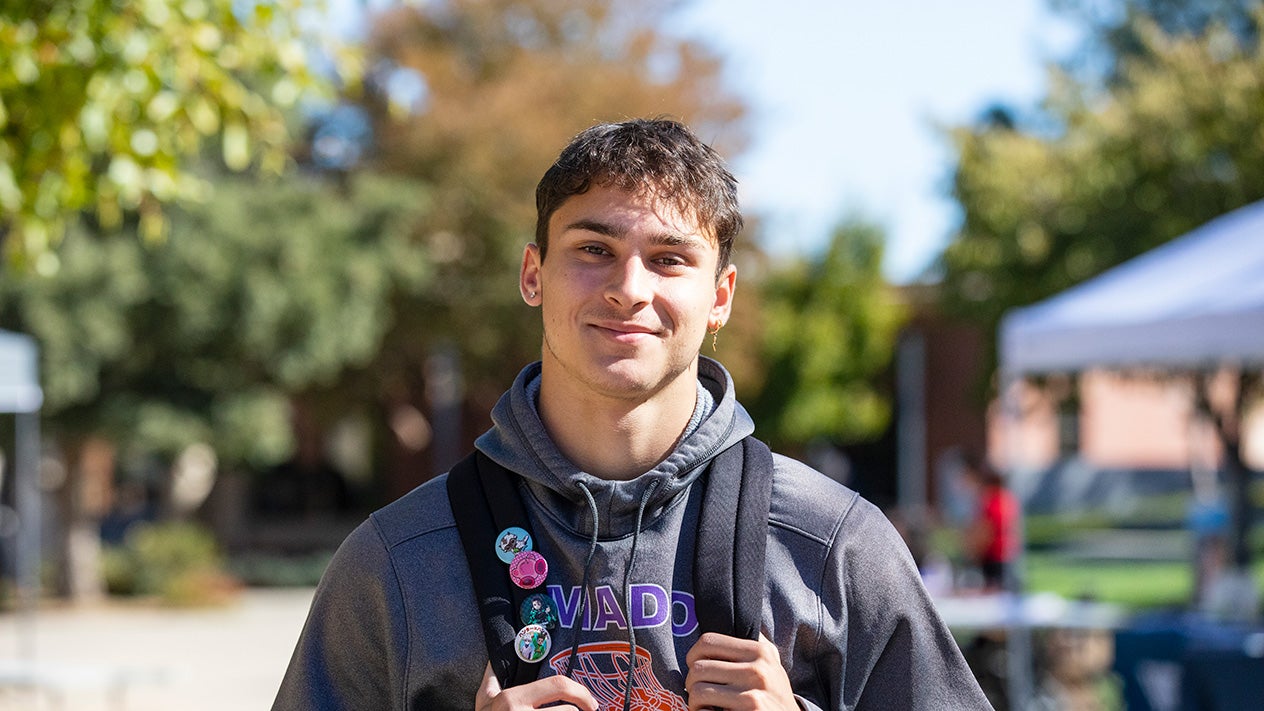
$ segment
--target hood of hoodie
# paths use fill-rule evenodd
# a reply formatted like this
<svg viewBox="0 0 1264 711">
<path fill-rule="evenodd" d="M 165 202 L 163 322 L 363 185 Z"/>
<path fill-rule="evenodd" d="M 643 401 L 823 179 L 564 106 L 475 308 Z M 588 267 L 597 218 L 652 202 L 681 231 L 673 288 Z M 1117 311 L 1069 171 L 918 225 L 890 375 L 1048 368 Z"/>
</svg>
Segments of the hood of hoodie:
<svg viewBox="0 0 1264 711">
<path fill-rule="evenodd" d="M 653 491 L 645 502 L 645 516 L 647 524 L 679 499 L 715 455 L 754 432 L 753 421 L 734 396 L 732 378 L 719 362 L 699 356 L 699 382 L 713 397 L 715 405 L 708 416 L 682 441 L 668 457 L 652 469 L 627 481 L 609 481 L 580 470 L 559 451 L 542 423 L 528 384 L 540 376 L 541 365 L 538 361 L 523 369 L 492 411 L 493 428 L 477 439 L 475 446 L 492 460 L 524 477 L 529 492 L 548 515 L 577 534 L 588 535 L 592 530 L 592 515 L 581 484 L 593 495 L 598 509 L 599 537 L 604 540 L 633 535 L 639 508 L 647 490 Z"/>
</svg>

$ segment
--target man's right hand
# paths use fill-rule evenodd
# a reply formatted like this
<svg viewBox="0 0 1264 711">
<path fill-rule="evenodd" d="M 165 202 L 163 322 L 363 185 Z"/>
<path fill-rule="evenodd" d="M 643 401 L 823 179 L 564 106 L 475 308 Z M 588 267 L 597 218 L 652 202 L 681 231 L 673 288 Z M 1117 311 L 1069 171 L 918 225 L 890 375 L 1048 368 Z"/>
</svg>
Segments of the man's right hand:
<svg viewBox="0 0 1264 711">
<path fill-rule="evenodd" d="M 475 711 L 521 711 L 545 708 L 548 704 L 563 703 L 570 705 L 547 706 L 550 711 L 598 711 L 598 704 L 586 687 L 560 674 L 503 690 L 489 663 L 475 699 Z"/>
</svg>

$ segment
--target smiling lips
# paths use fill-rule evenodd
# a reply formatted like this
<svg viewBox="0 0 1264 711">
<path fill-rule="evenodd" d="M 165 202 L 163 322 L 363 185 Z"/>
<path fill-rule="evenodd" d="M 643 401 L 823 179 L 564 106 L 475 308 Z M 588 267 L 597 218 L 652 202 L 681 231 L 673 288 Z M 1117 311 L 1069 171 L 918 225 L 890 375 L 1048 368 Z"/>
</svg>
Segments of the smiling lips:
<svg viewBox="0 0 1264 711">
<path fill-rule="evenodd" d="M 598 330 L 618 341 L 632 341 L 644 336 L 657 334 L 657 329 L 636 324 L 620 322 L 598 322 L 591 325 Z"/>
</svg>

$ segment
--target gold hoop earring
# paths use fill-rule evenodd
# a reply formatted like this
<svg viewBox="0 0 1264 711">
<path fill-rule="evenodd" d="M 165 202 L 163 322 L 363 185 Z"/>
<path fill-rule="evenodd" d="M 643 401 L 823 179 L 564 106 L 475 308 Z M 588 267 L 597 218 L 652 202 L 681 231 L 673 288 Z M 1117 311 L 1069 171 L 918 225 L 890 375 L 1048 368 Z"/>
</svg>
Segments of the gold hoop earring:
<svg viewBox="0 0 1264 711">
<path fill-rule="evenodd" d="M 712 343 L 713 353 L 717 351 L 718 334 L 720 330 L 723 326 L 723 323 L 715 326 L 714 330 L 709 333 L 712 337 Z"/>
</svg>

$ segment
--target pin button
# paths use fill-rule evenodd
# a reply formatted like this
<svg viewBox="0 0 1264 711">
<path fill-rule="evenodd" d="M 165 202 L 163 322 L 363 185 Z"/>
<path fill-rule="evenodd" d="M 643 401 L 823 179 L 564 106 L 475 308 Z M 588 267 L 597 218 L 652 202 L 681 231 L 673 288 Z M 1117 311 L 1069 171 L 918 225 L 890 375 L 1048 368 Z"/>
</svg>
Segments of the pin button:
<svg viewBox="0 0 1264 711">
<path fill-rule="evenodd" d="M 544 626 L 536 624 L 531 624 L 524 627 L 517 633 L 514 645 L 515 651 L 518 657 L 525 662 L 534 663 L 542 661 L 549 653 L 551 646 L 551 636 Z"/>
<path fill-rule="evenodd" d="M 510 577 L 515 584 L 524 589 L 532 589 L 538 587 L 546 578 L 548 571 L 547 561 L 539 553 L 532 551 L 525 551 L 514 557 L 510 565 Z"/>
<path fill-rule="evenodd" d="M 517 554 L 534 549 L 531 536 L 525 529 L 518 527 L 510 527 L 503 530 L 497 537 L 495 548 L 497 556 L 506 564 L 511 563 Z"/>
<path fill-rule="evenodd" d="M 557 612 L 552 598 L 548 595 L 540 593 L 535 593 L 526 598 L 521 607 L 520 614 L 522 622 L 527 625 L 533 624 L 540 625 L 550 629 L 556 627 L 558 620 Z"/>
</svg>

